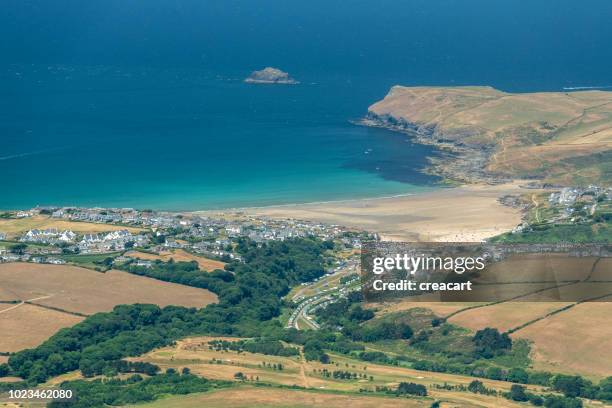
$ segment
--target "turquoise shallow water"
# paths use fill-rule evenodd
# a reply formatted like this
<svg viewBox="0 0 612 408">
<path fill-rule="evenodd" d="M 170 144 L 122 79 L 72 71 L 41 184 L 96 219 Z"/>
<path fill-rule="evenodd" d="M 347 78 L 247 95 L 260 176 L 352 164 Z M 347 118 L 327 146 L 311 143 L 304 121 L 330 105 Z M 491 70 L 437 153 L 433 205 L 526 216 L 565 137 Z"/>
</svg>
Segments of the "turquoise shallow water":
<svg viewBox="0 0 612 408">
<path fill-rule="evenodd" d="M 342 1 L 228 0 L 188 1 L 60 0 L 56 1 L 7 1 L 0 19 L 0 81 L 0 208 L 19 208 L 37 205 L 80 205 L 125 206 L 173 209 L 204 209 L 320 201 L 412 193 L 431 188 L 435 180 L 420 173 L 432 148 L 412 144 L 404 135 L 356 126 L 348 122 L 365 114 L 369 105 L 384 96 L 391 85 L 489 85 L 508 91 L 543 91 L 577 87 L 603 87 L 612 85 L 611 4 L 608 0 L 588 0 L 589 7 L 569 0 L 531 2 L 471 0 L 352 2 L 350 8 Z M 249 71 L 267 66 L 281 67 L 302 82 L 295 86 L 260 86 L 241 83 Z"/>
<path fill-rule="evenodd" d="M 0 159 L 0 171 L 5 177 L 5 192 L 0 199 L 0 207 L 12 208 L 36 205 L 86 205 L 147 207 L 170 209 L 201 209 L 319 201 L 409 193 L 425 189 L 434 180 L 419 173 L 427 156 L 433 154 L 430 148 L 412 144 L 405 135 L 353 125 L 349 121 L 352 112 L 345 107 L 354 87 L 331 79 L 292 86 L 247 85 L 238 78 L 219 78 L 191 69 L 144 69 L 98 66 L 23 66 L 4 73 L 20 77 L 13 91 L 17 105 L 10 108 L 18 114 L 3 121 L 5 141 Z M 363 108 L 354 113 L 355 117 L 364 112 Z"/>
</svg>

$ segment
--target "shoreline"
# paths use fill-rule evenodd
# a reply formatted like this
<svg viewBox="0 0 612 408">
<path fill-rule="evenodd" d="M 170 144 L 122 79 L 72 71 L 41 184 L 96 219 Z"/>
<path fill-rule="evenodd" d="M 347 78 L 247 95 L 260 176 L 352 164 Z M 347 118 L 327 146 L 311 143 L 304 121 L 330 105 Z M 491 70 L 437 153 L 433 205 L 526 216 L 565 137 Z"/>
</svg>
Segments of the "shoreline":
<svg viewBox="0 0 612 408">
<path fill-rule="evenodd" d="M 221 217 L 242 216 L 265 217 L 278 220 L 287 219 L 342 226 L 351 229 L 365 231 L 378 234 L 381 239 L 391 241 L 415 241 L 478 242 L 512 230 L 523 221 L 524 210 L 503 204 L 499 199 L 509 195 L 515 196 L 529 192 L 535 192 L 541 190 L 523 187 L 525 180 L 518 180 L 510 183 L 490 185 L 484 183 L 426 189 L 421 191 L 374 197 L 356 198 L 299 203 L 278 204 L 261 206 L 179 211 L 159 210 L 160 213 Z"/>
<path fill-rule="evenodd" d="M 478 146 L 454 142 L 441 136 L 434 137 L 434 129 L 427 127 L 423 127 L 402 118 L 397 118 L 389 114 L 385 115 L 379 115 L 369 110 L 365 117 L 351 123 L 360 126 L 383 129 L 396 133 L 407 135 L 416 143 L 434 148 L 437 154 L 428 158 L 429 164 L 422 170 L 424 174 L 436 176 L 447 182 L 466 184 L 478 184 L 482 183 L 493 184 L 503 184 L 512 182 L 513 178 L 496 176 L 486 170 L 486 163 L 490 160 L 492 153 L 492 147 L 485 145 Z"/>
<path fill-rule="evenodd" d="M 278 219 L 292 219 L 338 225 L 378 233 L 382 239 L 393 241 L 452 241 L 477 242 L 510 231 L 522 221 L 523 212 L 519 209 L 507 206 L 499 202 L 500 198 L 506 195 L 516 195 L 529 191 L 521 187 L 522 181 L 495 185 L 475 184 L 418 193 L 403 194 L 394 196 L 299 204 L 293 204 L 258 207 L 247 207 L 230 210 L 213 210 L 191 212 L 199 215 L 226 213 L 238 213 L 254 216 L 263 216 Z"/>
<path fill-rule="evenodd" d="M 344 199 L 300 202 L 281 204 L 274 204 L 254 206 L 249 206 L 231 207 L 216 209 L 184 210 L 166 210 L 169 212 L 196 214 L 231 212 L 235 213 L 239 212 L 255 210 L 263 210 L 273 208 L 294 207 L 298 206 L 319 205 L 351 202 L 360 201 L 369 201 L 389 199 L 414 196 L 438 191 L 441 189 L 449 189 L 455 187 L 432 187 L 423 191 L 380 196 L 348 198 Z"/>
<path fill-rule="evenodd" d="M 189 214 L 231 212 L 238 212 L 243 210 L 260 209 L 308 205 L 321 204 L 327 204 L 366 200 L 376 200 L 396 198 L 424 194 L 445 189 L 455 188 L 457 186 L 443 185 L 410 185 L 417 191 L 394 194 L 363 196 L 325 200 L 307 201 L 301 201 L 278 204 L 248 205 L 232 206 L 216 208 L 204 208 L 196 205 L 191 209 L 169 209 L 148 204 L 140 205 L 122 205 L 114 204 L 110 205 L 98 204 L 38 204 L 34 206 L 22 206 L 11 208 L 0 207 L 0 213 L 5 212 L 9 212 L 24 211 L 35 208 L 96 208 L 119 209 L 126 209 L 130 208 L 136 210 L 151 209 L 156 212 L 165 213 Z"/>
</svg>

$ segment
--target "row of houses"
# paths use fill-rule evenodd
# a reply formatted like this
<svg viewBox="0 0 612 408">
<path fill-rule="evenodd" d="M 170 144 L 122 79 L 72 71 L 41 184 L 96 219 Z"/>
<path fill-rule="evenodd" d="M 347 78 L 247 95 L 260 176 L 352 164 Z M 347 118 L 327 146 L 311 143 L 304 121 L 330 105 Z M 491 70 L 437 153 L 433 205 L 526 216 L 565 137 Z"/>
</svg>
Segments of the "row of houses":
<svg viewBox="0 0 612 408">
<path fill-rule="evenodd" d="M 34 229 L 29 231 L 22 236 L 20 240 L 22 242 L 29 242 L 50 244 L 67 243 L 74 243 L 77 237 L 77 234 L 70 230 L 60 231 L 54 228 L 50 228 L 44 230 Z"/>
<path fill-rule="evenodd" d="M 102 234 L 85 234 L 82 239 L 77 245 L 80 253 L 108 252 L 122 250 L 126 249 L 130 246 L 143 247 L 150 243 L 150 238 L 146 235 L 142 234 L 134 235 L 127 230 L 120 230 Z"/>
<path fill-rule="evenodd" d="M 129 208 L 125 209 L 85 208 L 73 208 L 67 207 L 54 210 L 51 214 L 52 217 L 84 222 L 132 225 L 136 225 L 160 228 L 180 227 L 180 220 L 176 217 L 148 211 L 140 211 Z"/>
<path fill-rule="evenodd" d="M 28 253 L 26 254 L 14 254 L 1 247 L 0 248 L 0 263 L 19 262 L 43 263 L 47 264 L 62 265 L 67 263 L 62 259 L 54 257 L 42 256 L 33 255 Z"/>
<path fill-rule="evenodd" d="M 130 242 L 132 246 L 145 246 L 150 242 L 150 238 L 143 234 L 134 235 L 126 229 L 119 230 L 106 233 L 88 234 L 84 234 L 79 241 L 77 234 L 69 230 L 60 231 L 53 228 L 43 230 L 33 229 L 24 234 L 19 240 L 22 242 L 48 244 L 53 245 L 68 244 L 68 249 L 74 250 L 78 248 L 79 252 L 87 253 L 98 252 L 107 252 L 126 249 Z"/>
</svg>

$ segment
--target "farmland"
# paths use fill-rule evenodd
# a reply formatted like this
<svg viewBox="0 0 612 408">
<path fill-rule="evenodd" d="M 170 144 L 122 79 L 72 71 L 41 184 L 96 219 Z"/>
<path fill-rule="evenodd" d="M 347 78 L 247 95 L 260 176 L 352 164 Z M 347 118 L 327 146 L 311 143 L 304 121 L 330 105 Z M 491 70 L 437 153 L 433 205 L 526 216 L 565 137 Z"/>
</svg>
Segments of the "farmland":
<svg viewBox="0 0 612 408">
<path fill-rule="evenodd" d="M 368 307 L 375 311 L 377 316 L 383 316 L 389 313 L 399 312 L 409 310 L 415 308 L 426 308 L 431 310 L 435 314 L 439 316 L 445 316 L 471 306 L 479 305 L 483 303 L 469 302 L 431 302 L 407 300 L 400 300 L 396 302 L 380 303 L 368 303 Z"/>
<path fill-rule="evenodd" d="M 612 375 L 612 357 L 609 352 L 612 335 L 612 325 L 610 325 L 610 317 L 612 313 L 612 303 L 606 302 L 586 302 L 578 305 L 561 313 L 556 314 L 534 323 L 514 333 L 512 337 L 528 339 L 532 342 L 532 356 L 535 368 L 573 374 L 579 373 L 589 377 L 603 377 Z"/>
<path fill-rule="evenodd" d="M 507 331 L 524 323 L 544 315 L 569 304 L 560 302 L 505 302 L 497 304 L 464 311 L 453 316 L 449 320 L 449 322 L 476 331 L 488 327 L 493 327 L 497 328 L 501 331 Z"/>
<path fill-rule="evenodd" d="M 57 219 L 42 215 L 36 216 L 17 219 L 0 219 L 0 231 L 6 233 L 8 237 L 15 238 L 32 229 L 43 229 L 54 228 L 60 230 L 71 230 L 76 233 L 89 233 L 106 232 L 126 229 L 134 234 L 144 230 L 140 228 L 126 227 L 117 225 L 70 221 Z"/>
<path fill-rule="evenodd" d="M 12 352 L 21 350 L 21 349 L 34 347 L 43 342 L 49 337 L 62 328 L 71 326 L 81 321 L 83 318 L 78 316 L 27 304 L 21 304 L 9 310 L 5 309 L 0 312 L 0 331 L 2 334 L 0 341 L 0 351 L 5 352 Z"/>
<path fill-rule="evenodd" d="M 81 320 L 84 316 L 103 311 L 110 311 L 116 304 L 150 303 L 161 305 L 179 305 L 191 307 L 202 307 L 217 300 L 215 295 L 206 290 L 169 283 L 114 270 L 104 273 L 78 267 L 16 263 L 0 265 L 0 281 L 3 289 L 0 293 L 3 297 L 0 301 L 18 302 L 14 304 L 4 303 L 0 305 L 0 331 L 4 334 L 0 340 L 0 351 L 14 351 L 39 344 L 62 327 L 70 326 Z"/>
<path fill-rule="evenodd" d="M 530 342 L 533 369 L 583 375 L 588 378 L 597 379 L 612 375 L 612 360 L 607 350 L 609 346 L 609 339 L 612 335 L 612 328 L 609 323 L 609 317 L 612 312 L 612 302 L 589 302 L 579 303 L 557 302 L 504 302 L 466 310 L 449 317 L 449 322 L 475 331 L 488 327 L 494 327 L 502 331 L 514 329 L 511 335 L 514 339 L 524 339 Z M 576 333 L 580 333 L 580 341 L 569 341 Z"/>
<path fill-rule="evenodd" d="M 187 372 L 222 384 L 235 383 L 240 388 L 255 385 L 264 386 L 273 393 L 282 387 L 303 388 L 309 392 L 339 398 L 390 399 L 389 390 L 396 390 L 401 382 L 427 388 L 427 396 L 389 400 L 429 405 L 436 400 L 455 406 L 517 406 L 500 394 L 510 390 L 512 378 L 507 370 L 516 369 L 525 376 L 528 368 L 547 369 L 538 365 L 536 353 L 545 353 L 544 349 L 531 348 L 536 365 L 531 367 L 527 356 L 530 349 L 526 341 L 516 341 L 512 348 L 490 357 L 483 357 L 469 329 L 457 327 L 457 319 L 465 318 L 464 326 L 497 326 L 502 318 L 510 316 L 502 329 L 517 328 L 515 338 L 554 310 L 556 305 L 517 303 L 516 308 L 526 308 L 526 314 L 517 314 L 514 304 L 481 305 L 476 309 L 459 311 L 466 304 L 456 303 L 441 307 L 434 303 L 402 304 L 394 309 L 392 304 L 375 305 L 378 317 L 369 311 L 370 320 L 352 328 L 351 338 L 333 340 L 327 331 L 331 327 L 348 326 L 351 322 L 345 319 L 334 322 L 333 311 L 316 315 L 322 329 L 298 334 L 282 332 L 280 326 L 263 329 L 279 344 L 294 348 L 289 354 L 275 351 L 265 355 L 270 348 L 216 349 L 208 345 L 212 337 L 193 337 L 205 333 L 233 333 L 247 337 L 256 336 L 263 327 L 254 330 L 253 319 L 267 319 L 272 315 L 264 305 L 286 293 L 290 285 L 278 286 L 277 297 L 271 297 L 268 290 L 256 294 L 263 302 L 255 315 L 252 302 L 246 303 L 240 313 L 220 313 L 225 303 L 204 311 L 167 309 L 157 312 L 155 320 L 150 320 L 152 308 L 140 305 L 118 308 L 112 313 L 89 318 L 76 328 L 65 330 L 39 350 L 43 353 L 60 355 L 70 363 L 39 375 L 26 363 L 41 357 L 28 353 L 19 353 L 11 361 L 11 373 L 43 383 L 59 375 L 65 375 L 78 369 L 88 378 L 115 372 L 115 361 L 107 362 L 104 369 L 90 358 L 89 333 L 112 330 L 114 321 L 136 322 L 139 326 L 119 334 L 122 340 L 102 345 L 112 349 L 115 357 L 157 365 L 163 372 L 171 368 L 170 374 Z M 190 298 L 185 290 L 193 290 L 195 295 L 210 294 L 195 287 L 172 285 L 160 290 L 147 284 L 165 284 L 146 275 L 176 283 L 185 277 L 201 280 L 194 282 L 203 287 L 214 282 L 220 299 L 236 299 L 233 287 L 261 268 L 265 269 L 294 251 L 302 264 L 293 273 L 311 273 L 317 278 L 323 271 L 318 256 L 326 246 L 316 242 L 304 243 L 297 241 L 293 245 L 310 245 L 305 248 L 281 245 L 266 252 L 254 245 L 246 249 L 256 259 L 267 262 L 252 269 L 250 264 L 231 263 L 228 269 L 236 273 L 203 274 L 197 269 L 183 270 L 173 263 L 137 269 L 143 275 L 133 275 L 113 270 L 103 273 L 77 267 L 28 264 L 9 264 L 0 266 L 0 279 L 4 282 L 2 307 L 8 316 L 13 313 L 32 313 L 32 308 L 68 315 L 76 319 L 112 308 L 114 304 L 140 302 L 164 304 L 184 304 Z M 361 321 L 359 309 L 347 304 L 338 308 L 335 315 Z M 82 348 L 76 353 L 65 353 L 62 338 L 76 338 Z M 7 350 L 27 346 L 17 343 L 21 335 L 18 319 L 13 319 L 15 334 L 11 339 L 18 344 L 6 344 Z M 466 390 L 476 377 L 488 391 L 478 395 Z M 535 384 L 551 384 L 529 378 L 527 388 L 536 393 L 550 392 Z M 236 323 L 238 330 L 227 324 L 234 315 L 249 316 L 252 320 Z M 104 393 L 106 385 L 97 384 L 85 400 Z M 402 329 L 400 337 L 390 328 L 409 325 L 410 333 Z M 295 285 L 301 281 L 292 276 L 291 285 L 305 290 L 309 285 Z M 469 313 L 492 315 L 480 322 Z M 438 319 L 458 311 L 448 324 Z M 132 345 L 138 342 L 147 343 L 135 353 Z M 359 303 L 357 296 L 348 296 L 347 302 Z M 202 320 L 200 328 L 192 326 L 194 318 Z M 213 393 L 190 398 L 214 398 Z M 171 299 L 173 287 L 182 290 Z M 104 332 L 99 338 L 117 334 Z M 426 306 L 439 310 L 434 315 Z M 193 389 L 196 394 L 205 390 Z"/>
<path fill-rule="evenodd" d="M 155 254 L 137 251 L 129 251 L 124 255 L 127 256 L 139 259 L 150 260 L 160 260 L 166 262 L 172 259 L 176 262 L 185 262 L 196 261 L 200 269 L 206 271 L 211 271 L 217 269 L 223 269 L 226 263 L 200 256 L 194 255 L 182 249 L 178 249 L 171 251 L 166 251 L 159 254 Z"/>
<path fill-rule="evenodd" d="M 367 405 L 377 394 L 368 397 L 367 392 L 374 392 L 376 387 L 394 387 L 400 382 L 412 382 L 425 385 L 431 398 L 402 400 L 402 406 L 429 406 L 434 399 L 444 401 L 463 406 L 467 405 L 497 407 L 518 405 L 500 397 L 477 395 L 471 393 L 433 388 L 434 385 L 461 385 L 466 386 L 475 378 L 466 376 L 443 373 L 426 372 L 403 367 L 374 364 L 335 354 L 331 354 L 331 365 L 312 361 L 306 362 L 301 356 L 289 357 L 274 356 L 243 352 L 212 350 L 207 346 L 212 337 L 196 337 L 177 342 L 176 346 L 160 348 L 136 359 L 159 365 L 162 369 L 173 368 L 179 371 L 186 366 L 193 373 L 209 378 L 221 380 L 234 380 L 237 372 L 243 373 L 248 382 L 287 386 L 298 386 L 313 390 L 341 393 L 357 393 L 361 390 L 369 390 L 362 396 L 320 394 L 340 405 L 344 400 Z M 288 406 L 286 400 L 276 400 L 277 391 L 267 387 L 259 399 L 269 395 L 270 400 L 262 400 L 260 406 Z M 322 375 L 324 371 L 343 370 L 357 374 L 358 378 L 350 380 L 333 379 Z M 511 383 L 500 381 L 482 379 L 485 386 L 496 390 L 505 391 L 509 390 Z M 190 396 L 185 403 L 189 404 L 189 400 L 200 401 L 222 401 L 213 396 Z M 388 406 L 398 406 L 399 400 L 379 397 L 375 399 L 381 404 L 392 404 Z M 248 402 L 238 399 L 234 401 L 237 407 Z M 283 370 L 273 369 L 274 365 L 283 365 Z M 534 390 L 541 390 L 539 386 L 527 386 Z M 305 406 L 314 406 L 305 401 Z M 171 406 L 173 399 L 169 399 L 170 405 L 162 406 Z M 319 398 L 316 393 L 311 398 Z"/>
<path fill-rule="evenodd" d="M 369 397 L 350 394 L 336 394 L 312 391 L 281 389 L 265 387 L 245 387 L 229 389 L 216 392 L 165 398 L 149 404 L 142 404 L 131 406 L 135 408 L 190 408 L 209 407 L 214 408 L 218 407 L 229 408 L 272 408 L 293 407 L 297 408 L 321 406 L 332 407 L 373 408 L 396 408 L 400 402 L 397 398 Z M 426 401 L 402 399 L 401 406 L 406 408 L 430 406 Z"/>
</svg>

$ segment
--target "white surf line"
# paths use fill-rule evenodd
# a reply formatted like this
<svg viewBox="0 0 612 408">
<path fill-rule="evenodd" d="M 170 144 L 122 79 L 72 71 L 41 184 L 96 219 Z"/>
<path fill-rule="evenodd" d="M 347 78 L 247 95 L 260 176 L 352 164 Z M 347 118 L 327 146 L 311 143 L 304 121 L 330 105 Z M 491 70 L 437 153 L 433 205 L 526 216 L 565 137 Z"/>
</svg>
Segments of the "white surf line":
<svg viewBox="0 0 612 408">
<path fill-rule="evenodd" d="M 168 210 L 171 212 L 179 212 L 187 214 L 202 214 L 209 213 L 232 212 L 243 212 L 251 210 L 261 210 L 281 208 L 286 208 L 306 206 L 311 206 L 330 204 L 338 204 L 358 202 L 374 201 L 398 198 L 415 196 L 423 194 L 423 193 L 438 192 L 444 189 L 450 189 L 447 187 L 441 187 L 439 188 L 433 188 L 420 191 L 396 194 L 392 195 L 357 198 L 351 198 L 323 201 L 310 201 L 293 203 L 264 205 L 258 206 L 234 207 L 230 207 L 222 209 L 195 210 L 175 211 Z"/>
<path fill-rule="evenodd" d="M 0 161 L 2 161 L 26 157 L 42 153 L 44 151 L 37 151 L 33 152 L 29 152 L 18 154 L 11 155 L 0 157 Z"/>
<path fill-rule="evenodd" d="M 603 86 L 586 86 L 568 87 L 564 87 L 561 89 L 566 90 L 585 90 L 594 89 L 592 90 L 601 89 L 612 89 L 612 85 L 607 85 Z"/>
<path fill-rule="evenodd" d="M 4 161 L 8 160 L 21 158 L 36 155 L 38 155 L 55 151 L 61 150 L 67 148 L 65 147 L 61 147 L 59 148 L 54 148 L 35 151 L 27 152 L 0 157 L 0 161 Z"/>
</svg>

